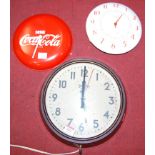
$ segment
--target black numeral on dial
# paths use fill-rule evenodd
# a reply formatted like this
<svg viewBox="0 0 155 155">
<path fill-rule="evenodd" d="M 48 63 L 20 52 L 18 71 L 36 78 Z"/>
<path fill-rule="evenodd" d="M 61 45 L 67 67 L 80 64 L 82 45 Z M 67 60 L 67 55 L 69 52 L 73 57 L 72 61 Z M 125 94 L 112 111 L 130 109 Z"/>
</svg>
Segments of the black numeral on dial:
<svg viewBox="0 0 155 155">
<path fill-rule="evenodd" d="M 110 99 L 109 104 L 112 104 L 110 105 L 114 104 L 114 97 L 110 96 L 109 99 Z"/>
<path fill-rule="evenodd" d="M 107 81 L 105 84 L 104 82 L 105 90 L 110 90 L 110 85 Z"/>
<path fill-rule="evenodd" d="M 59 80 L 59 88 L 66 88 L 67 84 L 67 81 L 65 80 Z"/>
<path fill-rule="evenodd" d="M 85 77 L 88 77 L 88 70 L 86 68 L 85 71 Z M 81 77 L 83 77 L 84 75 L 84 69 L 81 69 Z"/>
<path fill-rule="evenodd" d="M 75 80 L 75 72 L 71 72 L 70 75 L 71 80 Z"/>
<path fill-rule="evenodd" d="M 94 120 L 93 123 L 94 125 L 93 126 L 94 128 L 98 128 L 99 126 L 98 120 Z"/>
<path fill-rule="evenodd" d="M 52 95 L 53 100 L 54 102 L 57 98 L 57 94 L 55 93 L 53 94 Z"/>
<path fill-rule="evenodd" d="M 68 118 L 67 120 L 69 121 L 67 125 L 68 126 L 70 126 L 73 120 L 73 118 Z"/>
<path fill-rule="evenodd" d="M 79 127 L 79 131 L 82 132 L 84 131 L 84 127 L 82 123 L 81 123 Z"/>
<path fill-rule="evenodd" d="M 56 116 L 59 116 L 61 113 L 61 109 L 58 107 L 57 106 L 55 113 Z"/>
</svg>

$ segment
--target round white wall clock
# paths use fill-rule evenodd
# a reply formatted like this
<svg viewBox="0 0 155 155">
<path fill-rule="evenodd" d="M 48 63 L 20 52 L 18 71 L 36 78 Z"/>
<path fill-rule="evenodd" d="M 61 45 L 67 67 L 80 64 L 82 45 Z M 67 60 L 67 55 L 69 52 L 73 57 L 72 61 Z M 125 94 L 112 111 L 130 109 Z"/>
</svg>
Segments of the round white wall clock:
<svg viewBox="0 0 155 155">
<path fill-rule="evenodd" d="M 111 3 L 104 3 L 94 8 L 90 13 L 87 18 L 86 23 L 86 29 L 87 35 L 91 43 L 97 48 L 104 52 L 111 54 L 122 54 L 127 52 L 131 50 L 137 45 L 140 40 L 142 33 L 142 28 L 140 20 L 136 13 L 128 7 L 124 5 L 123 4 L 110 2 Z"/>
<path fill-rule="evenodd" d="M 66 63 L 61 66 L 55 70 L 55 72 L 50 75 L 48 79 L 45 83 L 42 89 L 41 98 L 41 112 L 46 123 L 50 129 L 52 131 L 60 137 L 65 140 L 78 144 L 87 144 L 98 141 L 105 138 L 111 134 L 120 124 L 124 115 L 126 105 L 125 94 L 123 86 L 117 75 L 108 67 L 98 62 L 91 60 L 75 60 Z"/>
</svg>

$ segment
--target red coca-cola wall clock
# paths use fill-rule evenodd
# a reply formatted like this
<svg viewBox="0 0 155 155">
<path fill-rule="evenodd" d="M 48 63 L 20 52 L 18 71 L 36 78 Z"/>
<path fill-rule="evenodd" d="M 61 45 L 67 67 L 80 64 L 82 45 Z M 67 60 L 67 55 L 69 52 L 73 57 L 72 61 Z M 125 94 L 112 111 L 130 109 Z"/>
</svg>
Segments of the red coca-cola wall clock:
<svg viewBox="0 0 155 155">
<path fill-rule="evenodd" d="M 14 52 L 21 62 L 31 68 L 40 70 L 43 69 L 51 68 L 57 65 L 63 61 L 69 54 L 71 50 L 72 40 L 71 33 L 68 27 L 62 20 L 57 17 L 52 15 L 42 14 L 41 15 L 37 15 L 30 17 L 20 24 L 16 31 L 14 35 L 14 39 L 13 43 L 14 47 Z"/>
</svg>

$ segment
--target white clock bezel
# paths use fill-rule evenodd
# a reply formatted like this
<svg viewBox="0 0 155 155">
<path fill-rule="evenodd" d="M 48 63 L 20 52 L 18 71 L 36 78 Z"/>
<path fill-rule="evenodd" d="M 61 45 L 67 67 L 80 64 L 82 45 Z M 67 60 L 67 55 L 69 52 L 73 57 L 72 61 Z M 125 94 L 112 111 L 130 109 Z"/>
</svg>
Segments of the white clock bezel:
<svg viewBox="0 0 155 155">
<path fill-rule="evenodd" d="M 140 40 L 142 35 L 142 26 L 139 18 L 135 12 L 132 9 L 125 5 L 120 3 L 108 2 L 109 3 L 104 3 L 97 6 L 93 9 L 92 10 L 89 14 L 86 21 L 86 32 L 89 40 L 95 47 L 103 52 L 110 54 L 121 54 L 126 53 L 130 51 L 136 47 Z M 117 20 L 117 27 L 115 27 L 115 25 Z"/>
</svg>

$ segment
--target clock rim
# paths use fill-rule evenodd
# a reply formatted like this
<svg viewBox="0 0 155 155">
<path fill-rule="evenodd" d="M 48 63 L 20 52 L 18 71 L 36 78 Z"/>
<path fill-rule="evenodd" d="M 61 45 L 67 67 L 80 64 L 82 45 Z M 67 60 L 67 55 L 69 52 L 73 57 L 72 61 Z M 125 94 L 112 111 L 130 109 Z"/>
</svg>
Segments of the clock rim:
<svg viewBox="0 0 155 155">
<path fill-rule="evenodd" d="M 125 89 L 120 79 L 116 73 L 109 67 L 106 65 L 102 63 L 97 60 L 91 59 L 75 59 L 68 61 L 58 67 L 51 73 L 50 73 L 48 77 L 45 81 L 42 87 L 40 95 L 40 111 L 44 122 L 48 127 L 52 133 L 53 133 L 57 136 L 68 142 L 76 144 L 81 144 L 83 145 L 97 142 L 105 139 L 116 131 L 119 126 L 123 120 L 124 116 L 125 116 L 126 104 L 126 98 Z M 66 134 L 62 131 L 56 127 L 49 117 L 46 109 L 46 105 L 45 100 L 47 89 L 51 81 L 56 74 L 61 70 L 66 67 L 76 63 L 89 63 L 97 65 L 106 70 L 114 79 L 117 84 L 118 88 L 119 88 L 121 103 L 120 107 L 119 112 L 115 120 L 109 128 L 100 134 L 97 135 L 92 137 L 86 138 L 78 138 L 70 136 Z"/>
</svg>

